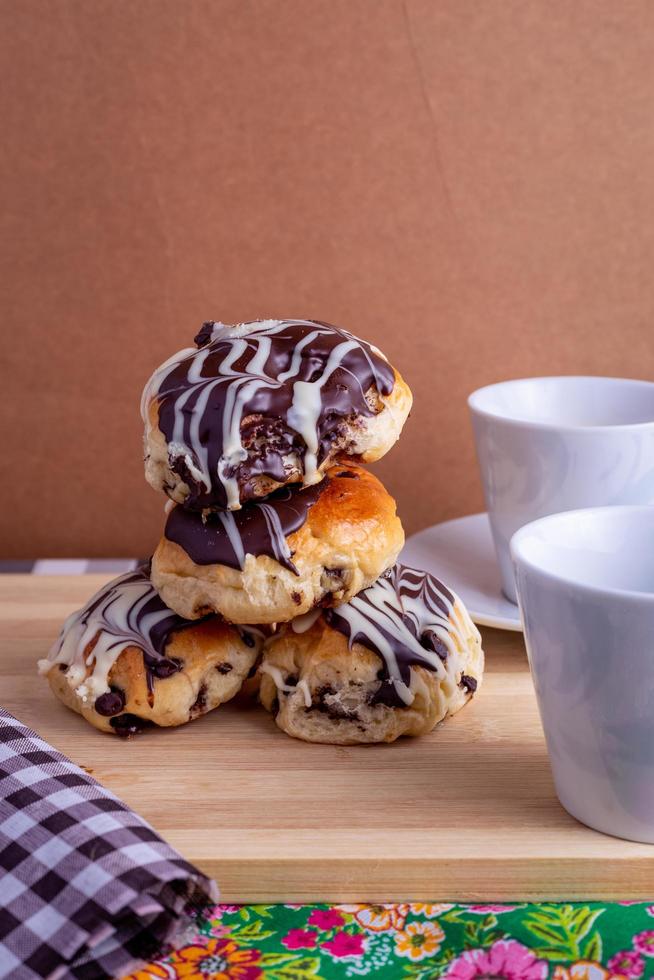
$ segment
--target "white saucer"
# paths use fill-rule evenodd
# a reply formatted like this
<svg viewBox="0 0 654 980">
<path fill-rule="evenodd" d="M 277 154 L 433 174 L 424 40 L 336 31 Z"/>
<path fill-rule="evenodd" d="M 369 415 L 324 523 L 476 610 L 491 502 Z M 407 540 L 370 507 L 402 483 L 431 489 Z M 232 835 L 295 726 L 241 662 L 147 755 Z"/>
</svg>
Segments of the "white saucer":
<svg viewBox="0 0 654 980">
<path fill-rule="evenodd" d="M 521 632 L 522 628 L 518 607 L 509 601 L 501 591 L 500 577 L 487 513 L 480 513 L 445 522 L 420 531 L 408 539 L 398 561 L 431 573 L 456 592 L 465 604 L 474 622 L 480 625 Z"/>
</svg>

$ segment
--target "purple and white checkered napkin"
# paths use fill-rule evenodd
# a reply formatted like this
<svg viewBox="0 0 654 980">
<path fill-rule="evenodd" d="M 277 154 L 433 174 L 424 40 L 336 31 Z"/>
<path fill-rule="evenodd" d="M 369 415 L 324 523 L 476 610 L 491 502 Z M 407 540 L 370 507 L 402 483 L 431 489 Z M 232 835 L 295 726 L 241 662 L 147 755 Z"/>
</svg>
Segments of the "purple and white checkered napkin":
<svg viewBox="0 0 654 980">
<path fill-rule="evenodd" d="M 217 899 L 217 886 L 179 856 L 144 820 L 26 726 L 0 707 L 0 977 L 15 980 L 119 977 L 159 952 L 189 925 L 189 912 Z"/>
</svg>

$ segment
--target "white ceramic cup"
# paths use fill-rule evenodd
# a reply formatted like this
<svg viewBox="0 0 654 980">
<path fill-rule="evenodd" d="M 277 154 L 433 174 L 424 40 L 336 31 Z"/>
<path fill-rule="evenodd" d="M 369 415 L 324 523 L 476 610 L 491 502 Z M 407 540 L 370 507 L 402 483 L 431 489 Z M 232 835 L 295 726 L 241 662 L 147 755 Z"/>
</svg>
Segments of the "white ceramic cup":
<svg viewBox="0 0 654 980">
<path fill-rule="evenodd" d="M 641 842 L 654 843 L 654 506 L 622 506 L 588 509 L 549 516 L 525 526 L 512 537 L 511 549 L 528 654 L 557 793 L 562 805 L 578 820 L 605 833 Z"/>
<path fill-rule="evenodd" d="M 600 377 L 563 376 L 513 380 L 481 388 L 469 396 L 477 452 L 491 528 L 501 572 L 503 591 L 510 600 L 517 601 L 509 551 L 510 538 L 522 526 L 542 516 L 578 508 L 616 504 L 654 503 L 654 382 Z"/>
</svg>

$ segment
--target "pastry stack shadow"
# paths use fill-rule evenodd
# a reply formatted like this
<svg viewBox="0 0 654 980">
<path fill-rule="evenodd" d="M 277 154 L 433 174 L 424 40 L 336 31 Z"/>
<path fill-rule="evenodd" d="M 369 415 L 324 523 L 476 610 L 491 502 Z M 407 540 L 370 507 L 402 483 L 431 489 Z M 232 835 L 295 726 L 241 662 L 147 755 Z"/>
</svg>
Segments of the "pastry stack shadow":
<svg viewBox="0 0 654 980">
<path fill-rule="evenodd" d="M 150 563 L 109 583 L 67 621 L 41 668 L 58 698 L 97 728 L 126 737 L 150 726 L 175 726 L 194 719 L 236 696 L 247 681 L 283 732 L 308 741 L 348 744 L 392 741 L 401 735 L 423 735 L 466 703 L 477 691 L 484 668 L 479 634 L 460 600 L 432 575 L 396 564 L 405 538 L 392 496 L 363 464 L 380 459 L 396 442 L 411 407 L 411 390 L 378 349 L 343 330 L 318 321 L 266 320 L 232 326 L 205 322 L 192 347 L 178 352 L 153 373 L 143 392 L 146 480 L 169 497 L 163 534 Z"/>
</svg>

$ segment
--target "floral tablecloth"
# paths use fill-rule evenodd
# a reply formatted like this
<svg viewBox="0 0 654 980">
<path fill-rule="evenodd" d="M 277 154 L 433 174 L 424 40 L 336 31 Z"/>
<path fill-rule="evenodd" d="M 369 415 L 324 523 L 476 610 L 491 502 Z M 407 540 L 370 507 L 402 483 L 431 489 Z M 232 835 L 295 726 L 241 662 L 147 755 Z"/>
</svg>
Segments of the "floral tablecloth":
<svg viewBox="0 0 654 980">
<path fill-rule="evenodd" d="M 383 980 L 427 980 L 444 977 L 448 980 L 612 980 L 654 977 L 654 906 L 643 903 L 600 904 L 596 903 L 487 905 L 415 904 L 385 905 L 298 906 L 294 905 L 216 906 L 200 919 L 180 947 L 133 975 L 128 980 L 207 980 L 339 980 L 368 976 Z"/>
</svg>

